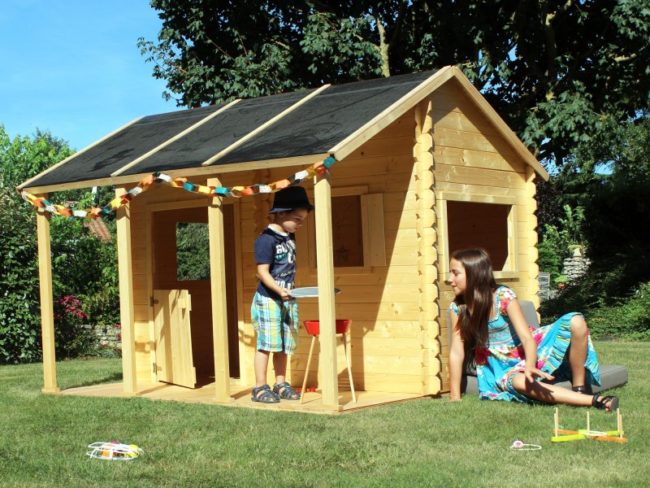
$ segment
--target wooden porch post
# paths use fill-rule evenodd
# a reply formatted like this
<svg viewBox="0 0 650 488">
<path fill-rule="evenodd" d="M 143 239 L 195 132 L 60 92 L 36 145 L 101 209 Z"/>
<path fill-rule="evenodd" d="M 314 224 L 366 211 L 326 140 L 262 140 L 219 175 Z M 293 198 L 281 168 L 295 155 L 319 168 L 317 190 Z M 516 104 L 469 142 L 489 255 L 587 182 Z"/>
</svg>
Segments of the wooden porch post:
<svg viewBox="0 0 650 488">
<path fill-rule="evenodd" d="M 226 281 L 226 270 L 224 240 L 224 219 L 222 197 L 214 197 L 211 204 L 208 208 L 208 218 L 211 292 L 213 336 L 216 400 L 220 402 L 232 402 L 230 395 L 230 380 L 228 346 L 228 327 Z M 219 178 L 211 178 L 206 182 L 210 186 L 221 186 Z"/>
<path fill-rule="evenodd" d="M 54 327 L 53 299 L 51 253 L 50 224 L 46 213 L 39 211 L 37 215 L 37 237 L 38 249 L 41 322 L 44 385 L 42 389 L 43 393 L 54 393 L 60 391 L 57 384 L 56 371 L 55 342 Z M 41 197 L 47 198 L 46 194 Z"/>
<path fill-rule="evenodd" d="M 125 393 L 134 395 L 137 391 L 137 384 L 135 350 L 135 342 L 133 292 L 133 275 L 131 241 L 130 205 L 125 205 L 117 210 L 116 230 L 117 234 L 118 268 L 120 304 L 120 315 L 122 339 L 122 353 L 123 387 Z M 115 195 L 119 197 L 127 192 L 125 188 L 118 188 Z"/>
<path fill-rule="evenodd" d="M 339 409 L 338 400 L 337 356 L 335 328 L 336 314 L 334 284 L 333 246 L 333 237 L 331 211 L 331 183 L 327 173 L 316 178 L 314 193 L 315 205 L 317 272 L 319 293 L 318 304 L 320 327 L 320 353 L 319 368 L 321 372 L 323 399 L 323 406 L 335 410 Z"/>
</svg>

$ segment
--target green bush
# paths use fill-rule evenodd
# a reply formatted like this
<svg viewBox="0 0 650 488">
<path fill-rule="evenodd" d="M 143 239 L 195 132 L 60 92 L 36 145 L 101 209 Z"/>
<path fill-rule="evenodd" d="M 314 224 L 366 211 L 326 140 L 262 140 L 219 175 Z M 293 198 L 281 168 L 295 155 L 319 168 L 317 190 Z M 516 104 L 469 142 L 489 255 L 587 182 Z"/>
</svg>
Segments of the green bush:
<svg viewBox="0 0 650 488">
<path fill-rule="evenodd" d="M 55 331 L 56 353 L 57 358 L 72 358 L 84 355 L 98 348 L 99 344 L 98 337 L 92 328 L 87 322 L 88 316 L 83 310 L 81 302 L 78 298 L 73 295 L 67 295 L 57 299 L 54 304 Z"/>
<path fill-rule="evenodd" d="M 117 286 L 107 285 L 104 289 L 88 294 L 77 295 L 83 304 L 83 307 L 88 316 L 88 322 L 97 325 L 113 325 L 120 322 L 119 297 L 119 290 Z"/>
<path fill-rule="evenodd" d="M 551 323 L 564 313 L 574 311 L 582 312 L 586 318 L 594 338 L 607 338 L 614 337 L 622 339 L 641 340 L 650 340 L 650 282 L 643 283 L 628 296 L 605 300 L 594 295 L 593 290 L 599 289 L 597 275 L 592 275 L 571 286 L 561 293 L 559 297 L 542 303 L 541 307 L 542 323 L 546 324 Z M 611 272 L 612 276 L 603 276 L 603 282 L 616 283 L 620 281 L 618 273 L 621 269 Z"/>
<path fill-rule="evenodd" d="M 33 138 L 17 137 L 11 140 L 0 125 L 0 251 L 0 364 L 38 361 L 41 357 L 40 305 L 36 234 L 36 211 L 32 206 L 22 201 L 14 187 L 72 153 L 66 143 L 47 134 L 38 132 Z M 114 238 L 112 242 L 103 242 L 94 237 L 79 220 L 54 217 L 50 219 L 51 235 L 53 292 L 55 300 L 74 294 L 79 301 L 78 308 L 89 315 L 84 324 L 73 322 L 80 317 L 65 317 L 55 320 L 57 357 L 69 357 L 97 353 L 94 331 L 82 325 L 101 323 L 114 324 L 119 321 L 119 300 L 117 296 L 117 275 Z M 87 208 L 93 205 L 93 195 L 87 191 L 74 190 L 54 194 L 51 199 L 57 202 L 74 201 L 74 207 Z M 101 205 L 110 200 L 112 189 L 100 189 L 97 201 Z M 114 235 L 114 219 L 110 216 L 105 219 L 109 231 Z"/>
<path fill-rule="evenodd" d="M 538 245 L 538 262 L 540 270 L 550 273 L 552 282 L 555 282 L 556 278 L 561 274 L 564 259 L 569 256 L 568 248 L 563 240 L 560 236 L 558 229 L 552 225 L 546 225 L 542 238 Z"/>
<path fill-rule="evenodd" d="M 207 224 L 199 223 L 179 223 L 177 226 L 176 238 L 177 256 L 177 278 L 179 281 L 192 280 L 206 280 L 210 278 L 209 239 L 208 228 Z"/>
<path fill-rule="evenodd" d="M 32 209 L 23 203 L 14 192 L 6 188 L 0 188 L 0 250 L 0 364 L 38 361 L 41 357 L 40 336 L 40 315 L 38 273 L 36 257 L 35 226 L 35 215 Z"/>
<path fill-rule="evenodd" d="M 592 264 L 587 274 L 567 284 L 556 297 L 541 303 L 541 312 L 544 317 L 557 317 L 569 311 L 586 311 L 611 306 L 617 306 L 624 302 L 633 293 L 633 288 L 620 286 L 626 281 L 628 270 L 628 262 L 618 261 L 608 266 L 600 267 L 601 263 Z"/>
<path fill-rule="evenodd" d="M 593 337 L 597 338 L 608 337 L 613 337 L 629 339 L 646 340 L 650 339 L 650 282 L 641 285 L 629 299 L 619 305 L 600 307 L 588 312 L 586 315 Z"/>
<path fill-rule="evenodd" d="M 585 219 L 584 209 L 578 205 L 575 209 L 570 206 L 565 204 L 563 207 L 563 216 L 558 218 L 558 225 L 546 224 L 538 247 L 539 256 L 538 261 L 541 270 L 550 273 L 552 282 L 558 284 L 561 275 L 564 259 L 568 258 L 574 248 L 585 248 L 586 240 L 582 231 Z"/>
</svg>

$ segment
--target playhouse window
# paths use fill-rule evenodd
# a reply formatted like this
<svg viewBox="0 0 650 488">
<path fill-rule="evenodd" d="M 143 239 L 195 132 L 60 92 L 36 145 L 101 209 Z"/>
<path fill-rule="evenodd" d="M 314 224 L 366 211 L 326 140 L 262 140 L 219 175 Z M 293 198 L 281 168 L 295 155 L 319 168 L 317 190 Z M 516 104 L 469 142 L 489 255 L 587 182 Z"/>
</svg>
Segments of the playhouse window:
<svg viewBox="0 0 650 488">
<path fill-rule="evenodd" d="M 209 241 L 208 225 L 204 223 L 177 223 L 176 230 L 177 281 L 209 280 L 210 276 Z"/>
<path fill-rule="evenodd" d="M 332 251 L 335 268 L 352 270 L 374 266 L 386 266 L 383 203 L 383 194 L 367 194 L 365 187 L 351 187 L 349 188 L 332 188 L 332 212 L 333 246 Z M 308 231 L 310 268 L 316 268 L 315 221 L 310 218 Z"/>
<path fill-rule="evenodd" d="M 483 247 L 490 255 L 494 271 L 513 271 L 514 249 L 511 248 L 514 237 L 510 231 L 514 227 L 511 223 L 512 205 L 461 201 L 446 201 L 448 249 L 450 253 L 456 250 L 472 247 Z"/>
<path fill-rule="evenodd" d="M 364 265 L 363 246 L 363 236 L 361 206 L 361 197 L 357 195 L 355 196 L 345 196 L 332 198 L 333 255 L 334 267 L 351 267 Z"/>
</svg>

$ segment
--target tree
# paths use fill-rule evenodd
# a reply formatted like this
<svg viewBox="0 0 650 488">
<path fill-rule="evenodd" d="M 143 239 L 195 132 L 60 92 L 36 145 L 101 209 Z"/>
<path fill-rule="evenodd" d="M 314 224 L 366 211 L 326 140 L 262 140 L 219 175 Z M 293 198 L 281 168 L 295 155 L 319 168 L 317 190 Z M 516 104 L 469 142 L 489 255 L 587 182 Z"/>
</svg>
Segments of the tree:
<svg viewBox="0 0 650 488">
<path fill-rule="evenodd" d="M 0 363 L 37 361 L 40 356 L 40 337 L 38 271 L 36 258 L 36 244 L 34 238 L 35 218 L 34 213 L 9 190 L 0 186 L 0 204 L 2 208 L 0 215 Z"/>
<path fill-rule="evenodd" d="M 629 310 L 628 305 L 620 305 L 628 300 L 639 300 L 643 294 L 641 290 L 647 290 L 650 282 L 650 262 L 645 258 L 650 252 L 650 233 L 646 224 L 650 219 L 650 113 L 640 113 L 638 118 L 599 134 L 594 144 L 579 146 L 575 157 L 581 159 L 585 166 L 609 166 L 609 172 L 584 184 L 586 189 L 581 193 L 576 193 L 584 208 L 584 223 L 581 228 L 588 245 L 588 255 L 591 261 L 589 273 L 568 288 L 556 299 L 545 303 L 545 313 L 556 314 L 563 313 L 567 310 L 587 310 L 597 307 L 604 307 L 608 318 Z M 545 234 L 545 239 L 553 240 L 553 232 Z M 566 180 L 558 179 L 558 185 L 568 185 Z M 548 251 L 550 246 L 542 245 L 540 250 Z M 625 319 L 621 314 L 619 320 L 624 321 L 632 316 L 628 314 Z M 643 328 L 648 320 L 644 320 L 639 327 Z M 648 303 L 647 293 L 642 303 Z"/>
<path fill-rule="evenodd" d="M 210 278 L 209 239 L 208 224 L 200 223 L 178 223 L 176 230 L 177 270 L 177 278 L 179 281 L 194 280 L 207 280 Z"/>
<path fill-rule="evenodd" d="M 15 195 L 15 188 L 24 181 L 44 170 L 53 164 L 73 154 L 73 152 L 64 141 L 60 140 L 45 132 L 37 131 L 32 141 L 29 137 L 16 137 L 12 142 L 1 124 L 0 127 L 0 187 L 10 189 Z"/>
<path fill-rule="evenodd" d="M 591 188 L 590 197 L 586 205 L 586 223 L 585 230 L 590 242 L 590 255 L 603 270 L 623 266 L 625 270 L 623 292 L 640 281 L 650 281 L 650 264 L 645 258 L 650 252 L 650 231 L 647 224 L 650 220 L 650 114 L 646 114 L 635 122 L 627 124 L 611 134 L 607 140 L 600 143 L 609 149 L 605 154 L 601 152 L 603 148 L 588 148 L 593 157 L 598 157 L 612 163 L 612 172 L 602 184 L 595 185 Z"/>
<path fill-rule="evenodd" d="M 0 204 L 2 208 L 0 215 L 0 363 L 33 361 L 40 359 L 40 305 L 34 208 L 22 201 L 14 187 L 73 153 L 66 142 L 38 130 L 33 138 L 18 136 L 11 141 L 0 124 Z M 116 320 L 118 307 L 115 250 L 114 244 L 101 242 L 91 236 L 80 221 L 55 217 L 50 220 L 54 294 L 55 301 L 71 295 L 81 298 L 84 308 L 92 313 L 91 320 Z M 80 314 L 59 313 L 55 320 L 57 332 L 57 353 L 70 354 L 84 352 L 79 347 L 91 343 L 81 338 L 86 332 L 79 327 L 80 323 L 69 319 L 80 318 Z M 54 197 L 59 201 L 78 201 L 79 206 L 89 206 L 92 197 L 87 191 L 58 192 Z M 72 298 L 61 303 L 76 303 Z M 78 306 L 73 312 L 82 312 Z M 108 226 L 114 227 L 109 218 Z"/>
<path fill-rule="evenodd" d="M 142 52 L 154 66 L 154 77 L 167 80 L 166 97 L 176 96 L 180 107 L 221 102 L 233 98 L 266 95 L 333 82 L 341 82 L 436 68 L 457 63 L 541 160 L 549 160 L 561 167 L 576 145 L 587 141 L 603 127 L 635 117 L 636 111 L 647 107 L 650 84 L 650 71 L 646 61 L 650 56 L 650 11 L 645 0 L 518 0 L 498 0 L 466 2 L 451 0 L 318 1 L 246 0 L 153 0 L 151 4 L 163 22 L 157 43 L 143 39 L 138 42 Z"/>
<path fill-rule="evenodd" d="M 16 137 L 12 142 L 0 124 L 0 203 L 2 210 L 0 214 L 0 363 L 33 361 L 40 358 L 40 334 L 38 272 L 36 254 L 35 227 L 35 212 L 21 200 L 15 190 L 15 186 L 71 153 L 65 144 L 50 144 L 47 138 L 39 133 L 33 142 L 28 138 Z"/>
</svg>

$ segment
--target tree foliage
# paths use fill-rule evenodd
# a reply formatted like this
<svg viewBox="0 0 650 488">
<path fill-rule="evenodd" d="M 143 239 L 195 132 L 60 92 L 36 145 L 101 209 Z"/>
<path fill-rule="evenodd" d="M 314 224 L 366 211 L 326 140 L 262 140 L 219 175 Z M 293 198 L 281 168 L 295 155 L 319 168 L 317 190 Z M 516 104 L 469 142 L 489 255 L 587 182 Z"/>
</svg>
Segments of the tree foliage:
<svg viewBox="0 0 650 488">
<path fill-rule="evenodd" d="M 206 280 L 210 279 L 209 238 L 208 224 L 203 223 L 178 223 L 176 229 L 177 269 L 177 281 L 196 280 Z"/>
<path fill-rule="evenodd" d="M 2 210 L 0 214 L 0 363 L 32 361 L 40 358 L 40 334 L 38 272 L 36 256 L 35 225 L 35 214 L 32 208 L 25 204 L 16 193 L 15 187 L 30 176 L 36 174 L 71 153 L 68 147 L 58 141 L 54 141 L 46 135 L 38 133 L 33 142 L 29 138 L 17 137 L 12 142 L 0 125 L 0 203 Z"/>
<path fill-rule="evenodd" d="M 36 360 L 40 357 L 40 334 L 38 273 L 36 257 L 36 243 L 34 239 L 35 219 L 34 213 L 10 192 L 5 188 L 0 188 L 0 204 L 2 208 L 0 215 L 0 363 L 15 362 L 26 362 Z"/>
<path fill-rule="evenodd" d="M 650 253 L 650 230 L 647 225 L 650 219 L 650 115 L 646 115 L 635 123 L 631 123 L 609 136 L 609 160 L 613 162 L 613 171 L 604 184 L 594 185 L 585 209 L 586 221 L 585 232 L 590 244 L 590 255 L 597 269 L 603 272 L 618 268 L 622 269 L 620 282 L 612 284 L 618 287 L 619 291 L 611 290 L 610 295 L 620 295 L 620 290 L 626 291 L 641 281 L 650 281 L 650 262 L 646 258 Z"/>
<path fill-rule="evenodd" d="M 237 97 L 253 97 L 320 85 L 437 68 L 446 65 L 461 65 L 468 76 L 541 159 L 549 159 L 561 166 L 577 145 L 591 140 L 592 135 L 605 127 L 627 119 L 647 105 L 650 86 L 650 11 L 645 0 L 543 0 L 498 0 L 466 2 L 451 0 L 318 1 L 252 0 L 153 0 L 151 4 L 163 22 L 157 41 L 140 39 L 139 45 L 147 60 L 154 63 L 154 76 L 167 81 L 166 97 L 177 97 L 178 105 L 189 106 L 220 102 Z"/>
<path fill-rule="evenodd" d="M 35 211 L 33 207 L 22 201 L 15 188 L 19 184 L 70 155 L 72 151 L 65 142 L 39 130 L 33 138 L 20 136 L 11 140 L 0 125 L 0 235 L 0 363 L 33 361 L 40 358 L 40 299 L 39 295 Z M 117 320 L 117 282 L 114 244 L 101 242 L 91 235 L 81 221 L 56 217 L 50 219 L 54 298 L 57 303 L 65 297 L 71 303 L 80 300 L 73 313 L 56 313 L 55 320 L 57 354 L 70 355 L 78 354 L 91 343 L 88 333 L 80 327 L 80 312 L 90 321 Z M 83 207 L 90 207 L 91 194 L 83 191 L 59 192 L 52 197 L 61 202 L 72 201 Z M 109 221 L 109 228 L 115 225 Z"/>
<path fill-rule="evenodd" d="M 558 231 L 542 243 L 543 257 L 558 268 L 565 253 L 561 232 L 567 204 L 572 213 L 585 212 L 583 231 L 596 267 L 608 265 L 597 257 L 613 253 L 613 236 L 628 240 L 626 251 L 637 252 L 646 236 L 631 222 L 643 222 L 645 210 L 635 203 L 628 206 L 635 219 L 617 216 L 612 204 L 632 194 L 644 196 L 643 177 L 632 183 L 624 180 L 639 168 L 626 154 L 633 150 L 648 160 L 648 147 L 630 134 L 648 112 L 650 82 L 650 9 L 646 0 L 480 0 L 469 2 L 450 0 L 317 1 L 249 0 L 154 0 L 150 3 L 163 23 L 157 41 L 140 39 L 139 45 L 147 60 L 153 63 L 154 76 L 167 81 L 166 97 L 175 97 L 181 107 L 220 102 L 237 97 L 250 97 L 321 85 L 438 68 L 447 65 L 459 65 L 498 112 L 554 175 L 551 183 L 538 185 L 540 231 L 547 227 Z M 631 288 L 620 280 L 599 280 L 624 285 L 618 292 L 623 295 Z M 635 256 L 626 254 L 625 262 L 631 263 Z M 611 177 L 598 171 L 608 167 Z"/>
<path fill-rule="evenodd" d="M 592 262 L 588 275 L 572 285 L 556 299 L 544 305 L 549 313 L 558 314 L 568 310 L 586 310 L 593 307 L 603 307 L 608 309 L 607 316 L 612 316 L 614 308 L 634 296 L 635 291 L 650 281 L 650 262 L 646 258 L 650 253 L 650 232 L 647 225 L 650 219 L 650 115 L 641 113 L 638 118 L 611 131 L 600 133 L 597 144 L 581 147 L 576 156 L 583 159 L 585 165 L 610 165 L 611 172 L 587 183 L 582 193 L 576 193 L 584 209 L 584 223 L 580 229 L 588 246 L 588 255 Z M 570 186 L 571 178 L 567 180 L 557 179 L 555 183 L 558 187 L 565 185 Z"/>
<path fill-rule="evenodd" d="M 584 207 L 579 206 L 574 209 L 566 203 L 563 207 L 564 216 L 559 219 L 558 225 L 550 224 L 546 224 L 543 230 L 543 239 L 538 244 L 539 257 L 538 262 L 540 269 L 551 274 L 551 280 L 554 284 L 555 281 L 561 274 L 563 266 L 563 261 L 570 256 L 573 250 L 577 248 L 583 251 L 587 245 L 587 240 L 583 231 L 585 223 Z"/>
</svg>

